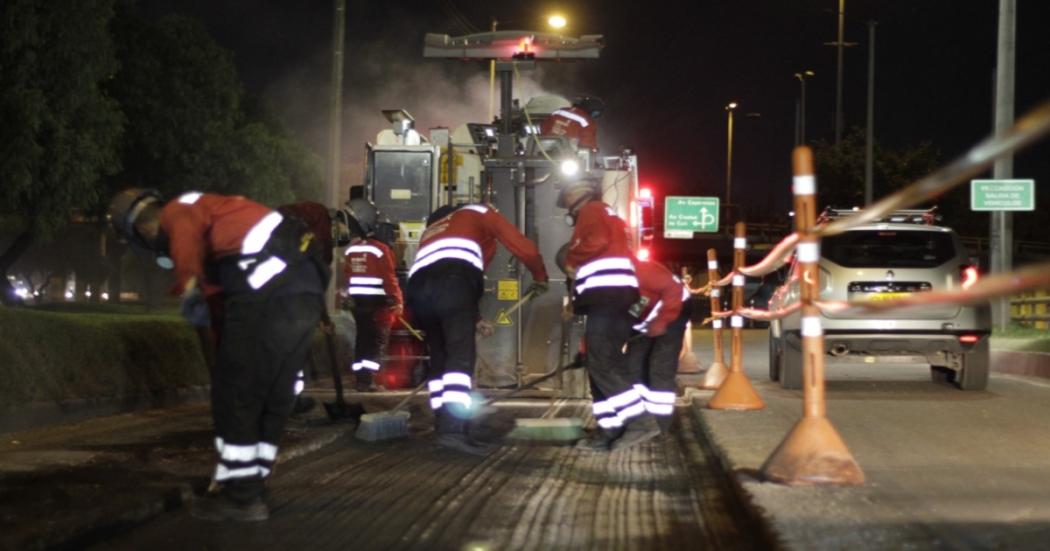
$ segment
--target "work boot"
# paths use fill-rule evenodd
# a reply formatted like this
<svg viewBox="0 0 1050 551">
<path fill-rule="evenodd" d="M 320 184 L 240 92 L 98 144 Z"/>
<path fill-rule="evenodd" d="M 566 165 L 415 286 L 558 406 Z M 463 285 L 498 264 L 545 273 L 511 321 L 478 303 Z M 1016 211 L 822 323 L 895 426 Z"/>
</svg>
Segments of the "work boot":
<svg viewBox="0 0 1050 551">
<path fill-rule="evenodd" d="M 491 452 L 493 448 L 474 440 L 468 436 L 468 421 L 451 414 L 443 407 L 435 413 L 436 421 L 435 432 L 437 436 L 436 442 L 442 446 L 473 455 L 486 455 Z"/>
<path fill-rule="evenodd" d="M 612 451 L 623 450 L 651 440 L 661 434 L 660 428 L 654 416 L 646 413 L 639 416 L 629 422 L 622 436 L 612 443 Z"/>
<path fill-rule="evenodd" d="M 216 521 L 230 520 L 242 522 L 266 521 L 269 517 L 269 508 L 260 496 L 245 505 L 236 502 L 223 493 L 217 493 L 195 498 L 191 504 L 190 512 L 192 517 L 203 520 Z"/>
<path fill-rule="evenodd" d="M 576 442 L 574 448 L 581 451 L 592 452 L 606 452 L 610 451 L 612 443 L 614 442 L 619 434 L 619 430 L 613 431 L 597 428 L 586 437 Z"/>
</svg>

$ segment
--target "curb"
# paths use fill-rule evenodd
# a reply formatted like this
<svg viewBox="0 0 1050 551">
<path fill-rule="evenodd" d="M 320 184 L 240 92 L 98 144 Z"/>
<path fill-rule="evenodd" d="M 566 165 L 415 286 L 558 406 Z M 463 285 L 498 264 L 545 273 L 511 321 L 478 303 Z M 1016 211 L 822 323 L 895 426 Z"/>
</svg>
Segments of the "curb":
<svg viewBox="0 0 1050 551">
<path fill-rule="evenodd" d="M 1034 352 L 1022 352 L 992 349 L 991 354 L 991 360 L 993 367 L 993 372 L 1046 378 L 1050 378 L 1050 353 Z"/>
<path fill-rule="evenodd" d="M 704 407 L 698 396 L 694 395 L 688 407 L 688 415 L 697 433 L 699 443 L 705 455 L 716 464 L 712 465 L 719 471 L 725 481 L 727 489 L 734 499 L 736 509 L 744 516 L 743 524 L 754 527 L 760 533 L 757 537 L 762 543 L 762 549 L 782 550 L 788 548 L 773 527 L 773 519 L 764 508 L 756 504 L 754 497 L 744 486 L 735 466 L 731 462 L 728 455 L 715 439 L 700 410 Z"/>
</svg>

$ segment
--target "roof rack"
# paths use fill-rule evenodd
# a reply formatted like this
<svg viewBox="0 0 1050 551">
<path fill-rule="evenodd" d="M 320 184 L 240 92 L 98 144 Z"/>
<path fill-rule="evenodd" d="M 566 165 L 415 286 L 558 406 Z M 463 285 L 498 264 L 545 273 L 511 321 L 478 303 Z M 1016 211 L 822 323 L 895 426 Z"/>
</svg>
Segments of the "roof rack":
<svg viewBox="0 0 1050 551">
<path fill-rule="evenodd" d="M 915 224 L 932 225 L 942 220 L 941 215 L 936 212 L 937 207 L 935 206 L 928 209 L 904 209 L 898 210 L 884 217 L 871 221 L 874 223 L 908 223 Z M 817 223 L 824 223 L 838 218 L 842 218 L 858 214 L 863 210 L 857 207 L 850 209 L 827 207 L 818 217 Z"/>
</svg>

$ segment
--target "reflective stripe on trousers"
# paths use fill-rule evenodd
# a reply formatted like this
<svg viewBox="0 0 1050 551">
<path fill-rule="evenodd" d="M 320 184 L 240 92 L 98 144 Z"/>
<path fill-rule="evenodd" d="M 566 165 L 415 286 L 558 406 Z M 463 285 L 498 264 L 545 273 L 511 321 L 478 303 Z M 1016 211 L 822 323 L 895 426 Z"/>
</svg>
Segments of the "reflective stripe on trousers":
<svg viewBox="0 0 1050 551">
<path fill-rule="evenodd" d="M 217 436 L 215 442 L 216 449 L 219 454 L 219 458 L 214 477 L 216 481 L 221 482 L 231 480 L 257 477 L 264 478 L 268 476 L 276 459 L 278 450 L 277 446 L 266 442 L 240 445 L 227 443 Z"/>
<path fill-rule="evenodd" d="M 473 383 L 469 374 L 455 372 L 444 373 L 441 379 L 433 379 L 428 382 L 428 389 L 430 393 L 430 403 L 433 410 L 439 409 L 449 403 L 455 403 L 469 409 L 472 402 L 470 391 Z"/>
</svg>

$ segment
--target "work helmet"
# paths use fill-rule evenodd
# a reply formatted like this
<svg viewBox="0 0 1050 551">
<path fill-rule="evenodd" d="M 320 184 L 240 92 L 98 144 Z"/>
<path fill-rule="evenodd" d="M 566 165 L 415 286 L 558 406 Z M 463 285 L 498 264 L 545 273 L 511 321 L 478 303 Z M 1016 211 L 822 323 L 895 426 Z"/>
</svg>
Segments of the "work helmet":
<svg viewBox="0 0 1050 551">
<path fill-rule="evenodd" d="M 556 207 L 567 209 L 571 211 L 574 207 L 587 201 L 587 200 L 601 198 L 600 186 L 596 179 L 589 178 L 585 178 L 577 181 L 565 183 L 559 192 L 556 203 Z M 581 191 L 586 191 L 590 193 L 584 193 L 577 197 L 570 204 L 569 199 Z"/>
<path fill-rule="evenodd" d="M 574 107 L 581 109 L 589 114 L 592 119 L 596 119 L 600 118 L 604 110 L 604 103 L 600 98 L 588 96 L 580 96 L 574 99 L 573 104 Z"/>
<path fill-rule="evenodd" d="M 161 230 L 156 238 L 151 240 L 144 237 L 135 227 L 136 222 L 144 210 L 149 206 L 154 204 L 159 206 L 164 202 L 158 190 L 152 189 L 130 188 L 120 192 L 111 200 L 107 215 L 108 220 L 119 237 L 129 244 L 134 252 L 142 256 L 153 255 L 158 266 L 170 270 L 174 265 L 167 251 L 167 239 Z"/>
<path fill-rule="evenodd" d="M 341 211 L 342 215 L 342 220 L 350 230 L 351 234 L 363 238 L 373 235 L 378 225 L 381 221 L 381 215 L 376 205 L 367 199 L 361 198 L 357 198 L 348 201 L 345 208 Z"/>
</svg>

